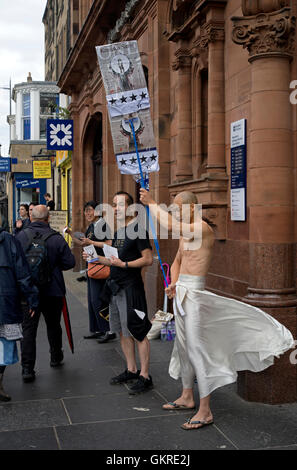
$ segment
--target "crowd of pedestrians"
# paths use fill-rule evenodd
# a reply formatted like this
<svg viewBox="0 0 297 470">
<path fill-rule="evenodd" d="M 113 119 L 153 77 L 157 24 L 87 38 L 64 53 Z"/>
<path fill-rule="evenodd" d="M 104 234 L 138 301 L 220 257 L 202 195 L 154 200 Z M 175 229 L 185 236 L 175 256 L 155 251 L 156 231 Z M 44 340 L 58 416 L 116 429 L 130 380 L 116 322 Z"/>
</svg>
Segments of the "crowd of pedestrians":
<svg viewBox="0 0 297 470">
<path fill-rule="evenodd" d="M 36 380 L 36 340 L 39 321 L 42 313 L 45 320 L 49 345 L 50 367 L 60 367 L 63 363 L 63 356 L 61 320 L 63 301 L 66 293 L 63 272 L 75 267 L 75 259 L 68 244 L 62 235 L 50 227 L 50 211 L 54 209 L 54 204 L 49 194 L 45 194 L 47 205 L 21 204 L 19 210 L 20 218 L 15 222 L 12 235 L 1 229 L 0 236 L 0 260 L 0 289 L 7 289 L 7 296 L 0 297 L 3 307 L 0 314 L 0 401 L 7 401 L 11 398 L 3 389 L 3 378 L 5 367 L 18 361 L 18 351 L 15 341 L 20 340 L 22 379 L 26 383 Z M 83 209 L 87 228 L 84 233 L 73 232 L 69 227 L 65 232 L 72 236 L 73 243 L 82 247 L 82 257 L 87 261 L 88 256 L 83 248 L 93 245 L 97 258 L 95 265 L 87 270 L 87 286 L 89 325 L 89 333 L 83 339 L 95 339 L 101 344 L 115 339 L 118 334 L 126 362 L 126 370 L 118 376 L 110 378 L 110 384 L 120 384 L 135 381 L 130 391 L 131 394 L 140 393 L 153 387 L 152 379 L 149 373 L 149 362 L 150 346 L 146 336 L 151 327 L 148 317 L 143 280 L 141 274 L 142 267 L 152 265 L 152 250 L 147 232 L 144 237 L 137 237 L 131 240 L 126 233 L 127 226 L 133 224 L 134 218 L 126 215 L 127 207 L 134 203 L 132 196 L 125 192 L 119 192 L 114 196 L 113 205 L 118 230 L 112 234 L 104 219 L 96 214 L 96 201 L 87 201 Z M 105 258 L 103 250 L 104 244 L 112 246 L 118 250 L 119 258 Z M 105 275 L 95 275 L 98 263 L 104 269 Z M 137 366 L 135 352 L 137 346 L 140 359 L 140 370 Z M 134 308 L 142 312 L 142 319 L 136 314 Z M 104 235 L 98 238 L 98 233 Z M 101 230 L 97 229 L 101 223 Z"/>
<path fill-rule="evenodd" d="M 164 410 L 195 409 L 193 390 L 197 381 L 200 401 L 197 412 L 181 428 L 185 430 L 194 430 L 213 423 L 214 419 L 210 406 L 211 393 L 216 389 L 237 380 L 237 372 L 241 370 L 261 371 L 272 365 L 275 357 L 293 348 L 295 344 L 291 332 L 269 315 L 255 307 L 208 292 L 205 288 L 205 279 L 208 272 L 215 240 L 215 234 L 209 222 L 196 213 L 197 201 L 195 194 L 184 192 L 177 195 L 174 202 L 179 209 L 179 217 L 172 216 L 157 205 L 148 191 L 140 189 L 140 200 L 158 220 L 161 225 L 180 235 L 179 247 L 171 269 L 171 283 L 166 289 L 166 293 L 173 301 L 176 329 L 176 335 L 168 372 L 175 379 L 182 378 L 182 393 L 177 399 L 162 406 Z M 125 371 L 109 379 L 111 385 L 131 383 L 128 394 L 142 393 L 154 388 L 150 370 L 150 345 L 147 335 L 152 325 L 149 319 L 142 273 L 142 269 L 153 264 L 152 249 L 145 222 L 136 216 L 131 195 L 124 191 L 115 193 L 112 201 L 115 229 L 111 230 L 105 219 L 96 213 L 96 202 L 88 201 L 83 208 L 86 225 L 85 233 L 67 230 L 74 243 L 80 246 L 86 263 L 89 327 L 89 334 L 83 338 L 101 343 L 114 340 L 118 335 L 126 363 Z M 40 314 L 45 317 L 50 353 L 50 367 L 60 367 L 63 363 L 61 316 L 66 290 L 62 272 L 75 267 L 75 259 L 64 237 L 50 227 L 51 197 L 47 195 L 48 205 L 21 204 L 20 220 L 16 223 L 12 235 L 0 228 L 0 401 L 10 401 L 10 396 L 4 391 L 3 382 L 5 367 L 18 361 L 17 340 L 21 341 L 22 378 L 25 383 L 35 381 L 36 338 Z M 183 222 L 183 212 L 186 205 L 191 218 Z M 139 356 L 140 369 L 136 361 L 136 348 Z"/>
</svg>

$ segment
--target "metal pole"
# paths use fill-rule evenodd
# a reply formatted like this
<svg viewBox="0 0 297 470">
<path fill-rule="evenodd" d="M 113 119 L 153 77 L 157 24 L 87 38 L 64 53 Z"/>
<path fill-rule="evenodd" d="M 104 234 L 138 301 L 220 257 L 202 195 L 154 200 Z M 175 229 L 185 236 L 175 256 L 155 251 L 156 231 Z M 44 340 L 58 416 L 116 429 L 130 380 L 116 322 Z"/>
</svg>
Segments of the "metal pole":
<svg viewBox="0 0 297 470">
<path fill-rule="evenodd" d="M 166 287 L 168 287 L 168 284 L 161 257 L 160 254 L 159 245 L 153 221 L 148 206 L 145 206 L 149 220 L 149 221 L 153 235 L 154 242 L 158 257 L 161 269 L 165 283 Z M 134 143 L 140 172 L 141 180 L 141 186 L 144 190 L 145 188 L 145 184 L 143 172 L 139 154 L 133 121 L 133 119 L 129 119 L 129 123 L 131 128 L 134 140 Z"/>
</svg>

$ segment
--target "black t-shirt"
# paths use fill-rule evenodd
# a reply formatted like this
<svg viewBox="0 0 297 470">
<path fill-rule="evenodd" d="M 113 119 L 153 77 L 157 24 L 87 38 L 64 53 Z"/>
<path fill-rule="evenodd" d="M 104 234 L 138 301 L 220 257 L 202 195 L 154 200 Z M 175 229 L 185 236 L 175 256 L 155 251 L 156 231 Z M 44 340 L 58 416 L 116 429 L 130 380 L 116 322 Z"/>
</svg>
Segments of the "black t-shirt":
<svg viewBox="0 0 297 470">
<path fill-rule="evenodd" d="M 55 204 L 53 200 L 49 200 L 51 201 L 48 201 L 47 206 L 49 209 L 49 210 L 53 210 L 53 212 L 55 208 Z"/>
<path fill-rule="evenodd" d="M 103 242 L 112 238 L 110 232 L 109 228 L 103 218 L 101 218 L 96 222 L 94 222 L 90 224 L 85 233 L 85 237 L 91 239 L 89 240 Z M 96 251 L 99 256 L 104 256 L 104 254 L 103 249 L 95 246 Z"/>
<path fill-rule="evenodd" d="M 152 249 L 147 231 L 139 228 L 137 223 L 135 224 L 130 224 L 126 227 L 120 228 L 114 235 L 112 246 L 118 249 L 118 255 L 121 260 L 125 262 L 133 261 L 142 257 L 141 252 L 146 249 Z M 114 280 L 119 286 L 124 287 L 133 283 L 142 282 L 141 271 L 142 268 L 122 268 L 111 266 L 110 279 Z"/>
</svg>

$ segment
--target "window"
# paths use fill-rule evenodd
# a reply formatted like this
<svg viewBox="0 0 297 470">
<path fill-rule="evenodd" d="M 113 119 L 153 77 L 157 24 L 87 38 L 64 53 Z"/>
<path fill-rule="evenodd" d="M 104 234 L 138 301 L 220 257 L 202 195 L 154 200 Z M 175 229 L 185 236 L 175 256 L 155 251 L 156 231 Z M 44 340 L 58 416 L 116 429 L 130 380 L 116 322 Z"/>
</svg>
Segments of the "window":
<svg viewBox="0 0 297 470">
<path fill-rule="evenodd" d="M 30 140 L 31 132 L 30 110 L 30 93 L 27 93 L 23 95 L 23 114 L 22 118 L 23 124 L 23 140 Z"/>
<path fill-rule="evenodd" d="M 47 119 L 52 119 L 57 117 L 59 104 L 59 95 L 55 93 L 40 93 L 40 139 L 46 139 L 46 135 Z"/>
</svg>

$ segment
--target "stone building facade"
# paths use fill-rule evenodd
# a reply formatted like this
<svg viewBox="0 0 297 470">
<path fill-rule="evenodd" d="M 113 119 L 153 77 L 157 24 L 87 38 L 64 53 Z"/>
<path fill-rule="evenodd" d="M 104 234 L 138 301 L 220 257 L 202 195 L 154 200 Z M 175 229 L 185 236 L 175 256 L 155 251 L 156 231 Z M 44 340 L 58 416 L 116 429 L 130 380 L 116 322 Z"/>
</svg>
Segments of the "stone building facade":
<svg viewBox="0 0 297 470">
<path fill-rule="evenodd" d="M 297 69 L 295 17 L 297 13 L 297 0 L 260 0 L 253 2 L 246 0 L 136 0 L 111 2 L 96 0 L 90 3 L 88 13 L 84 9 L 85 18 L 58 81 L 62 92 L 71 96 L 70 112 L 74 120 L 73 185 L 73 225 L 77 231 L 84 227 L 82 208 L 84 201 L 95 198 L 98 202 L 110 202 L 113 194 L 121 188 L 137 195 L 133 178 L 119 174 L 114 156 L 107 112 L 105 95 L 94 46 L 108 43 L 137 39 L 143 65 L 147 71 L 153 124 L 160 158 L 160 172 L 151 176 L 151 189 L 157 201 L 167 203 L 180 191 L 189 190 L 196 193 L 206 216 L 215 224 L 216 240 L 215 250 L 207 281 L 207 287 L 214 292 L 254 305 L 266 311 L 287 326 L 297 339 L 296 297 L 296 215 L 297 109 L 292 100 L 292 83 L 297 77 Z M 271 368 L 261 374 L 241 373 L 238 382 L 239 394 L 248 400 L 275 403 L 297 401 L 296 365 L 291 364 L 287 353 Z M 241 222 L 230 220 L 230 124 L 241 119 L 247 119 L 247 189 L 246 220 Z M 162 305 L 162 282 L 156 258 L 154 265 L 146 273 L 146 285 L 157 296 L 150 296 L 149 305 L 151 313 Z M 164 261 L 172 262 L 176 243 L 161 241 L 160 246 Z M 79 13 L 84 2 L 79 2 Z"/>
</svg>

